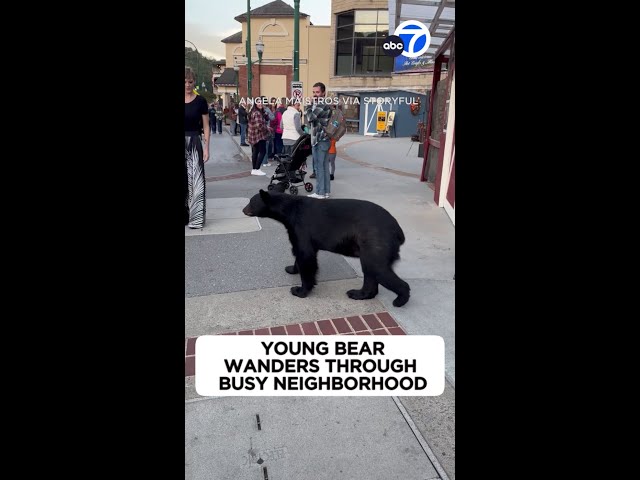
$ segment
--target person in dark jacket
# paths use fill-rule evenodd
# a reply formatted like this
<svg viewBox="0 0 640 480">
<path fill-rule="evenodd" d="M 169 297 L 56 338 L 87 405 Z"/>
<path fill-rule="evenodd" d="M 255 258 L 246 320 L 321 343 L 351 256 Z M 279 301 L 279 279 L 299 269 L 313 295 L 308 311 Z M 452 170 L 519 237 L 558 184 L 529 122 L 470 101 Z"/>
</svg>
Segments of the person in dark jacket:
<svg viewBox="0 0 640 480">
<path fill-rule="evenodd" d="M 246 142 L 246 137 L 248 121 L 247 111 L 246 110 L 244 104 L 240 104 L 238 108 L 238 122 L 240 126 L 240 146 L 250 146 Z"/>
<path fill-rule="evenodd" d="M 209 116 L 209 122 L 211 133 L 215 133 L 216 131 L 216 123 L 215 110 L 215 106 L 212 102 L 209 106 L 208 110 Z"/>
</svg>

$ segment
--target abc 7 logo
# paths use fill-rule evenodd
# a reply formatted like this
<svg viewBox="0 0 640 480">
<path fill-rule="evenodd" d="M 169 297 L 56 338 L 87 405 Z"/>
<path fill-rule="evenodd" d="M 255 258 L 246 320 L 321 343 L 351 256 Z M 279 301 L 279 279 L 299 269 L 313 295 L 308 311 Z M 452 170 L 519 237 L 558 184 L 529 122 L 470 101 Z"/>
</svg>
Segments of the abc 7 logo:
<svg viewBox="0 0 640 480">
<path fill-rule="evenodd" d="M 388 36 L 384 41 L 382 46 L 385 53 L 390 56 L 395 57 L 402 55 L 408 58 L 416 58 L 424 55 L 427 51 L 431 43 L 431 36 L 428 28 L 423 24 L 415 20 L 407 20 L 398 25 L 394 32 L 394 35 Z"/>
<path fill-rule="evenodd" d="M 404 50 L 404 43 L 400 36 L 392 35 L 385 38 L 382 45 L 383 50 L 385 54 L 392 57 L 396 57 L 402 54 Z"/>
</svg>

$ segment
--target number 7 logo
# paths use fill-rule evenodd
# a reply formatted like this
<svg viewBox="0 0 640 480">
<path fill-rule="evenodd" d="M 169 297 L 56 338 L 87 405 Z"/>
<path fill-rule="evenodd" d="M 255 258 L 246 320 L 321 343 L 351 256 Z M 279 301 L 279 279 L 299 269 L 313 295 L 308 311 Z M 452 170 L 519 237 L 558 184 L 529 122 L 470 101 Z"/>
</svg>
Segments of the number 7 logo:
<svg viewBox="0 0 640 480">
<path fill-rule="evenodd" d="M 430 46 L 431 40 L 431 36 L 428 28 L 421 22 L 414 20 L 408 20 L 399 24 L 393 33 L 402 39 L 405 46 L 405 48 L 401 55 L 410 58 L 416 58 L 424 54 Z"/>
</svg>

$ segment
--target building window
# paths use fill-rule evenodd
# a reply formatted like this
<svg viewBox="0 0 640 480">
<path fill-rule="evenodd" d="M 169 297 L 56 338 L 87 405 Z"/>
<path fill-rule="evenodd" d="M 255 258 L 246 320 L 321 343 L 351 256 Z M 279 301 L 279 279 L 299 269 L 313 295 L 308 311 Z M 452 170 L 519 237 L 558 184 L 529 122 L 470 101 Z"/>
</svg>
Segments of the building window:
<svg viewBox="0 0 640 480">
<path fill-rule="evenodd" d="M 393 57 L 386 56 L 382 49 L 382 42 L 388 35 L 388 10 L 357 10 L 338 14 L 336 20 L 336 52 L 335 75 L 339 76 L 358 75 L 389 75 L 393 70 Z"/>
</svg>

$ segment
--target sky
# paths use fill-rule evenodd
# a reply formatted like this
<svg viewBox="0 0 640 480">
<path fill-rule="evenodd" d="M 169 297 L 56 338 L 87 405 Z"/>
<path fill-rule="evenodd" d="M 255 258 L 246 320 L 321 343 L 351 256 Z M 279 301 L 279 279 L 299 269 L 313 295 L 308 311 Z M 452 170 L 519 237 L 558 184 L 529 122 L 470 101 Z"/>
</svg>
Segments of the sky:
<svg viewBox="0 0 640 480">
<path fill-rule="evenodd" d="M 193 43 L 204 56 L 219 59 L 225 58 L 225 44 L 221 43 L 221 40 L 241 30 L 242 24 L 236 21 L 234 17 L 246 12 L 246 2 L 234 0 L 185 0 L 185 39 Z M 309 15 L 311 22 L 315 25 L 330 25 L 331 0 L 300 0 L 300 11 Z M 250 0 L 251 10 L 271 2 L 273 0 Z M 293 8 L 294 4 L 293 0 L 282 0 Z M 184 46 L 191 47 L 186 41 Z"/>
</svg>

